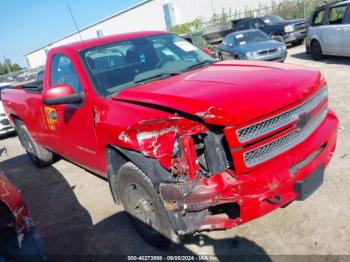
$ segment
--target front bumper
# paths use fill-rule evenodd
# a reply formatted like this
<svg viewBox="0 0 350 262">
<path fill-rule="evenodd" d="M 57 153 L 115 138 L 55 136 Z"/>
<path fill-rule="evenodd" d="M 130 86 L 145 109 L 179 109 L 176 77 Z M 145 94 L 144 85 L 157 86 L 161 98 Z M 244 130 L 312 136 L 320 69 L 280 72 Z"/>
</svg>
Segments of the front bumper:
<svg viewBox="0 0 350 262">
<path fill-rule="evenodd" d="M 307 29 L 303 29 L 305 30 L 300 30 L 293 32 L 285 34 L 284 38 L 284 42 L 286 43 L 290 43 L 298 41 L 306 38 L 307 34 Z"/>
<path fill-rule="evenodd" d="M 299 198 L 298 190 L 295 188 L 297 183 L 303 181 L 319 168 L 323 168 L 327 166 L 335 150 L 338 125 L 338 120 L 333 112 L 329 110 L 326 118 L 316 131 L 303 142 L 286 152 L 276 157 L 260 167 L 253 170 L 246 174 L 240 175 L 235 174 L 233 170 L 226 170 L 226 172 L 217 174 L 209 178 L 204 178 L 198 181 L 196 186 L 192 188 L 192 192 L 185 197 L 181 194 L 179 186 L 175 184 L 161 184 L 160 187 L 161 196 L 163 199 L 165 207 L 168 211 L 178 211 L 197 212 L 209 208 L 209 212 L 200 224 L 198 230 L 228 229 L 258 218 Z M 236 217 L 232 217 L 220 214 L 219 215 L 211 213 L 210 208 L 223 204 L 233 204 L 237 205 L 239 211 Z"/>
</svg>

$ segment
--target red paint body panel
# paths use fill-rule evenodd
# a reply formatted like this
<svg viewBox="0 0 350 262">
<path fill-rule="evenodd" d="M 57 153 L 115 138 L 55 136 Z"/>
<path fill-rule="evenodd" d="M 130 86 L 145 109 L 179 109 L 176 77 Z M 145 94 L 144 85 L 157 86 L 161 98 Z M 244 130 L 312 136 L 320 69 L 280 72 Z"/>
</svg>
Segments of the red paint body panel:
<svg viewBox="0 0 350 262">
<path fill-rule="evenodd" d="M 12 213 L 16 221 L 16 228 L 17 234 L 21 234 L 30 229 L 33 225 L 33 224 L 30 212 L 24 202 L 20 193 L 5 177 L 4 173 L 0 172 L 0 202 L 4 203 L 9 209 Z"/>
<path fill-rule="evenodd" d="M 176 109 L 194 115 L 202 115 L 212 108 L 216 108 L 216 117 L 204 116 L 206 123 L 221 125 L 235 125 L 254 120 L 260 117 L 265 116 L 299 101 L 315 93 L 321 86 L 321 78 L 320 73 L 312 69 L 298 68 L 278 63 L 232 62 L 222 62 L 190 72 L 123 91 L 113 98 L 154 104 Z"/>
<path fill-rule="evenodd" d="M 220 127 L 230 149 L 236 149 L 232 154 L 234 168 L 201 180 L 202 186 L 210 186 L 210 200 L 213 204 L 235 202 L 239 204 L 241 210 L 240 219 L 234 220 L 209 217 L 203 222 L 203 228 L 230 228 L 261 216 L 295 199 L 294 184 L 307 176 L 321 164 L 327 165 L 335 149 L 338 121 L 333 112 L 329 111 L 327 117 L 312 135 L 298 145 L 284 153 L 253 168 L 247 168 L 241 157 L 248 145 L 239 143 L 235 134 L 235 130 L 293 108 L 313 96 L 327 83 L 318 71 L 278 63 L 225 61 L 161 80 L 155 81 L 125 90 L 109 99 L 96 94 L 78 54 L 81 50 L 117 41 L 163 33 L 164 32 L 142 32 L 108 37 L 86 41 L 52 49 L 49 53 L 45 71 L 50 73 L 52 57 L 56 54 L 64 54 L 71 59 L 84 87 L 85 97 L 83 105 L 43 106 L 41 94 L 28 93 L 20 88 L 4 90 L 2 96 L 5 110 L 10 116 L 20 118 L 24 123 L 37 143 L 102 176 L 107 176 L 106 148 L 110 145 L 116 146 L 140 152 L 149 158 L 156 158 L 163 167 L 172 172 L 174 167 L 178 169 L 186 169 L 191 181 L 196 175 L 199 167 L 192 135 L 205 133 L 211 124 Z M 290 169 L 316 151 L 324 146 L 320 154 L 304 167 L 291 176 Z M 174 159 L 173 154 L 175 140 L 180 142 L 185 148 L 181 155 Z M 268 203 L 266 199 L 277 193 L 283 197 L 283 201 L 276 205 Z M 59 120 L 52 125 L 47 116 L 48 110 L 55 110 Z M 44 90 L 51 89 L 50 74 L 46 73 L 44 81 Z M 172 110 L 192 115 L 190 120 L 172 113 Z M 159 108 L 166 108 L 171 110 L 163 110 Z"/>
</svg>

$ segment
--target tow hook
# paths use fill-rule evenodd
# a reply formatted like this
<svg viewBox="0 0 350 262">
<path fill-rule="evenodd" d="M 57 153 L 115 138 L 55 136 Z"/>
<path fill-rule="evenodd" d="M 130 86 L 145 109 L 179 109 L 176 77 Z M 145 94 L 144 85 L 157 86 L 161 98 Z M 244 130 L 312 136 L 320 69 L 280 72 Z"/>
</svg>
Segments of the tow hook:
<svg viewBox="0 0 350 262">
<path fill-rule="evenodd" d="M 272 197 L 270 197 L 266 200 L 271 204 L 278 204 L 282 202 L 283 200 L 283 198 L 278 194 L 276 194 Z"/>
</svg>

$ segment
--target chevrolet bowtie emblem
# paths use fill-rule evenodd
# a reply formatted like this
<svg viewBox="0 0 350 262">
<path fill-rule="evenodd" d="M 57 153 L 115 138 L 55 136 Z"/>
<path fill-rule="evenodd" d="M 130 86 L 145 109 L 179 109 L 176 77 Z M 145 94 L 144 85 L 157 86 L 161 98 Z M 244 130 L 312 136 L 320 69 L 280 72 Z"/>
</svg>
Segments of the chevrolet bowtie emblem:
<svg viewBox="0 0 350 262">
<path fill-rule="evenodd" d="M 299 116 L 297 121 L 296 124 L 297 129 L 300 130 L 304 128 L 308 124 L 311 119 L 311 117 L 309 113 L 304 113 Z"/>
</svg>

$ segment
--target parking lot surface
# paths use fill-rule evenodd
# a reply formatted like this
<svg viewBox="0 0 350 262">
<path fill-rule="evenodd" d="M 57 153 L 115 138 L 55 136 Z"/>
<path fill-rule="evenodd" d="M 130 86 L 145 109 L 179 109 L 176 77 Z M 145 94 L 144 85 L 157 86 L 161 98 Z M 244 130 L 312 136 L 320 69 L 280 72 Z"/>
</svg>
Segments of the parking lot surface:
<svg viewBox="0 0 350 262">
<path fill-rule="evenodd" d="M 221 260 L 225 260 L 225 255 L 247 254 L 271 256 L 278 255 L 350 255 L 350 193 L 350 177 L 349 173 L 350 161 L 350 58 L 340 58 L 330 57 L 318 62 L 313 61 L 306 55 L 304 46 L 290 48 L 286 63 L 306 66 L 318 69 L 325 75 L 329 85 L 330 106 L 335 110 L 341 121 L 340 125 L 337 149 L 330 165 L 327 169 L 323 186 L 306 201 L 293 203 L 286 208 L 278 210 L 264 217 L 231 230 L 197 234 L 186 239 L 184 246 L 175 248 L 169 252 L 158 250 L 150 246 L 140 238 L 130 223 L 122 207 L 114 204 L 106 181 L 66 161 L 62 160 L 50 167 L 43 169 L 37 169 L 29 161 L 16 136 L 12 136 L 0 139 L 0 169 L 4 171 L 11 182 L 22 191 L 24 198 L 31 210 L 35 222 L 50 255 L 156 255 L 179 254 L 215 255 Z"/>
</svg>

